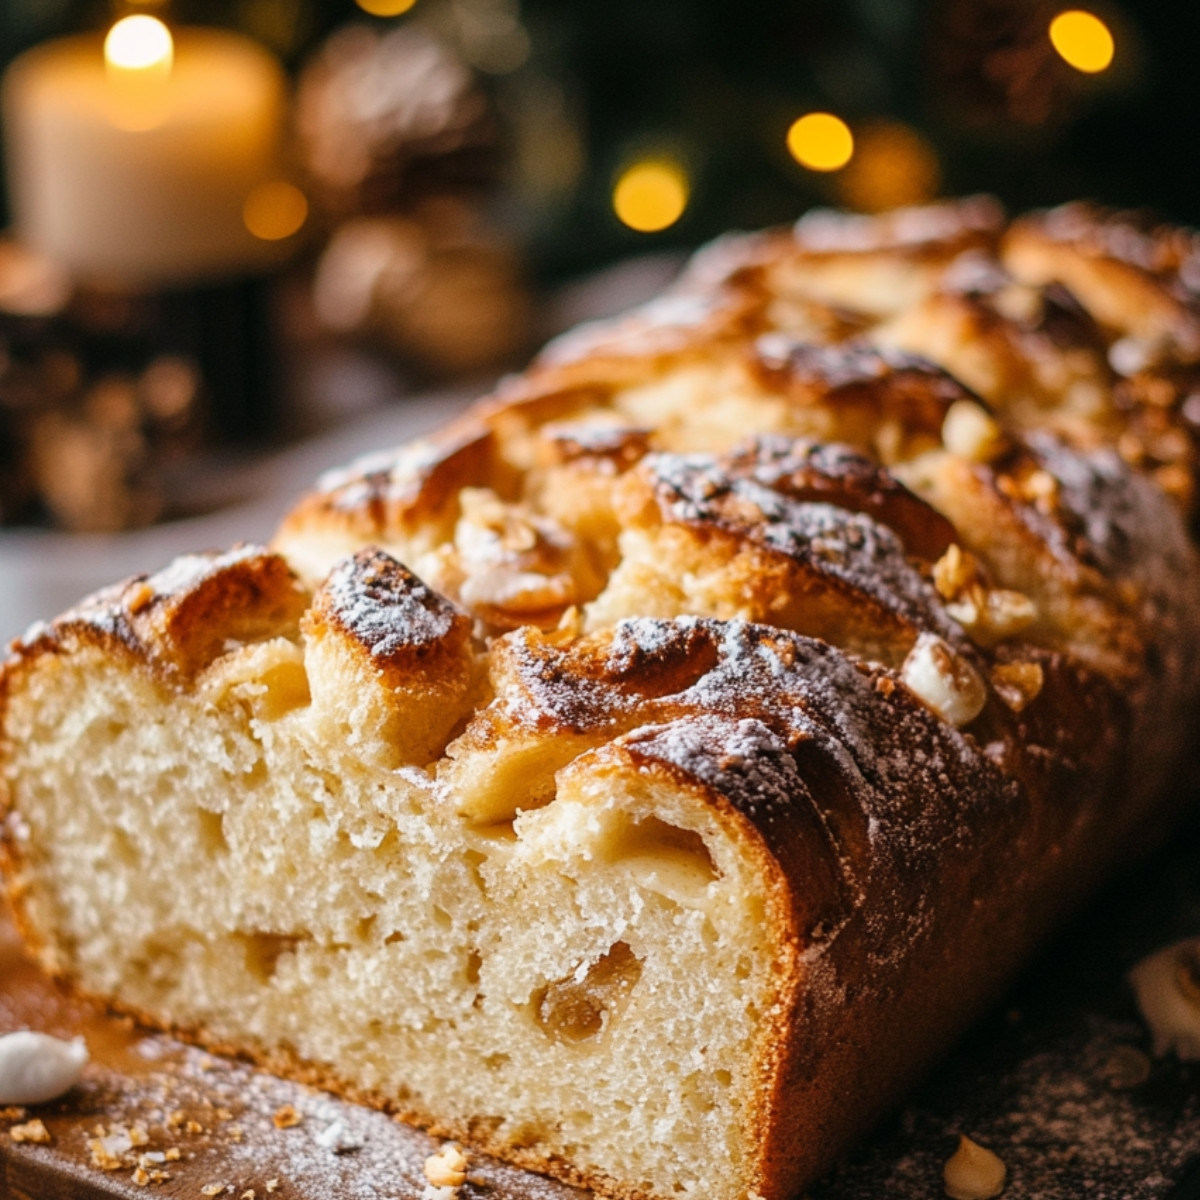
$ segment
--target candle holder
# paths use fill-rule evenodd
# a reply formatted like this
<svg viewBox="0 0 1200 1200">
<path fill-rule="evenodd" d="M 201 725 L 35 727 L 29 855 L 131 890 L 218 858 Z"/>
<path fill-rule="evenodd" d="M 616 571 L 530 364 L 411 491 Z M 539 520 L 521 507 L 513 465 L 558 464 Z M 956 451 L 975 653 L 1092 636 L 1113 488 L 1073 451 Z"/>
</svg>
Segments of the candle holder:
<svg viewBox="0 0 1200 1200">
<path fill-rule="evenodd" d="M 288 254 L 305 214 L 303 196 L 280 178 L 280 155 L 288 89 L 281 65 L 262 46 L 229 31 L 200 28 L 169 29 L 154 17 L 139 15 L 118 21 L 107 34 L 76 34 L 34 47 L 9 65 L 2 87 L 7 179 L 17 238 L 7 266 L 38 261 L 70 277 L 67 296 L 30 319 L 19 307 L 3 310 L 4 280 L 0 277 L 0 336 L 22 370 L 0 370 L 0 451 L 6 458 L 2 520 L 44 515 L 67 527 L 106 529 L 146 523 L 179 507 L 164 470 L 189 447 L 262 444 L 279 425 L 278 365 L 271 334 L 270 273 Z"/>
<path fill-rule="evenodd" d="M 282 374 L 274 336 L 272 280 L 261 277 L 148 293 L 70 287 L 60 270 L 14 243 L 0 243 L 0 524 L 49 523 L 72 529 L 111 530 L 143 525 L 163 517 L 183 515 L 195 508 L 187 481 L 204 461 L 268 442 L 281 428 L 278 380 Z"/>
<path fill-rule="evenodd" d="M 282 421 L 279 380 L 283 377 L 273 325 L 270 279 L 263 277 L 253 277 L 166 291 L 146 301 L 156 309 L 155 342 L 169 353 L 187 357 L 196 363 L 204 399 L 205 417 L 211 440 L 219 444 L 243 446 L 264 445 L 277 435 Z"/>
</svg>

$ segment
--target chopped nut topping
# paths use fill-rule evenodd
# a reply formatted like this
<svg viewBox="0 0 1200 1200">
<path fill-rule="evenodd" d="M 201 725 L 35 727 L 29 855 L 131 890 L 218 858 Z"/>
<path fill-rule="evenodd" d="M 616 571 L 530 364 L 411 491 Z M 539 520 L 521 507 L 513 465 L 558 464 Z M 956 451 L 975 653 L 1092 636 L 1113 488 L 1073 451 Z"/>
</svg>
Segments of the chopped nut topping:
<svg viewBox="0 0 1200 1200">
<path fill-rule="evenodd" d="M 231 1110 L 223 1107 L 220 1107 L 215 1110 L 215 1115 L 218 1121 L 228 1121 L 233 1118 L 233 1114 Z"/>
<path fill-rule="evenodd" d="M 36 1118 L 23 1124 L 15 1125 L 9 1131 L 12 1141 L 18 1143 L 49 1144 L 52 1140 L 51 1135 L 41 1119 Z"/>
<path fill-rule="evenodd" d="M 200 1134 L 204 1132 L 204 1127 L 194 1120 L 188 1120 L 184 1126 L 185 1132 L 192 1134 Z"/>
<path fill-rule="evenodd" d="M 279 1188 L 280 1184 L 278 1178 L 272 1178 L 267 1180 L 265 1184 L 265 1190 L 269 1193 L 274 1193 Z"/>
<path fill-rule="evenodd" d="M 952 543 L 932 569 L 934 586 L 943 599 L 953 600 L 959 597 L 971 584 L 981 584 L 980 566 L 974 556 L 964 551 L 956 543 Z"/>
<path fill-rule="evenodd" d="M 571 604 L 576 598 L 575 584 L 570 575 L 564 573 L 546 575 L 533 571 L 523 571 L 504 564 L 482 570 L 466 579 L 459 592 L 463 603 L 473 607 L 484 606 L 497 609 L 516 615 L 539 612 Z"/>
<path fill-rule="evenodd" d="M 947 450 L 954 455 L 976 462 L 990 462 L 999 456 L 1005 448 L 1005 440 L 1000 426 L 979 404 L 969 400 L 958 400 L 953 403 L 947 411 L 942 428 L 942 440 Z"/>
<path fill-rule="evenodd" d="M 1014 712 L 1020 712 L 1040 694 L 1044 681 L 1044 673 L 1040 664 L 1032 662 L 1015 662 L 996 665 L 991 672 L 992 683 L 1001 700 Z"/>
<path fill-rule="evenodd" d="M 1036 619 L 1037 611 L 1032 601 L 1022 593 L 1005 589 L 986 590 L 972 586 L 959 600 L 947 605 L 947 613 L 961 624 L 977 643 L 991 645 L 1011 637 L 1027 628 Z"/>
<path fill-rule="evenodd" d="M 923 632 L 905 660 L 901 672 L 901 680 L 913 693 L 940 717 L 956 727 L 963 727 L 980 714 L 987 700 L 986 687 L 973 667 L 960 656 L 942 638 Z"/>
<path fill-rule="evenodd" d="M 291 1128 L 300 1125 L 304 1117 L 290 1104 L 285 1104 L 275 1111 L 272 1118 L 274 1126 L 279 1129 Z"/>
<path fill-rule="evenodd" d="M 461 514 L 454 531 L 454 564 L 447 564 L 450 574 L 458 576 L 456 584 L 447 579 L 464 604 L 492 609 L 516 617 L 548 613 L 556 621 L 558 612 L 577 600 L 574 577 L 563 568 L 572 543 L 565 531 L 546 518 L 534 516 L 521 507 L 506 504 L 488 489 L 467 488 L 460 494 Z"/>
<path fill-rule="evenodd" d="M 208 1197 L 213 1197 L 218 1195 L 227 1189 L 225 1183 L 210 1183 L 200 1189 L 202 1195 Z"/>
<path fill-rule="evenodd" d="M 961 1134 L 958 1149 L 944 1165 L 943 1176 L 946 1195 L 953 1200 L 987 1200 L 998 1195 L 1003 1191 L 1006 1180 L 1006 1167 L 998 1156 Z"/>
<path fill-rule="evenodd" d="M 1052 501 L 1056 498 L 1058 491 L 1058 481 L 1047 470 L 1039 469 L 1030 473 L 1024 481 L 1022 487 L 1023 494 L 1026 499 L 1036 501 Z"/>
<path fill-rule="evenodd" d="M 1025 629 L 1036 619 L 1037 610 L 1032 600 L 1023 593 L 1012 590 L 988 587 L 981 568 L 973 556 L 963 551 L 956 545 L 951 545 L 933 567 L 933 583 L 940 596 L 947 601 L 946 612 L 964 628 L 977 643 L 989 646 L 1015 635 Z"/>
<path fill-rule="evenodd" d="M 151 1181 L 150 1173 L 140 1166 L 134 1170 L 131 1176 L 131 1181 L 137 1185 L 143 1187 L 148 1186 Z"/>
<path fill-rule="evenodd" d="M 457 1188 L 466 1181 L 468 1161 L 460 1146 L 455 1143 L 447 1143 L 435 1154 L 428 1157 L 424 1164 L 424 1174 L 431 1186 L 438 1188 Z"/>
<path fill-rule="evenodd" d="M 170 1147 L 165 1151 L 164 1160 L 170 1162 L 179 1161 L 181 1158 L 181 1150 L 177 1147 Z"/>
<path fill-rule="evenodd" d="M 24 1120 L 27 1114 L 27 1110 L 23 1107 L 17 1106 L 10 1106 L 0 1109 L 0 1120 L 9 1121 L 20 1121 Z"/>
<path fill-rule="evenodd" d="M 143 581 L 127 594 L 126 603 L 129 612 L 134 615 L 142 611 L 154 600 L 156 593 L 154 588 L 148 583 Z"/>
<path fill-rule="evenodd" d="M 1200 1060 L 1200 938 L 1193 938 L 1169 945 L 1142 960 L 1130 971 L 1129 976 L 1140 1011 L 1152 1034 L 1154 1054 L 1161 1055 L 1174 1051 L 1182 1060 Z"/>
</svg>

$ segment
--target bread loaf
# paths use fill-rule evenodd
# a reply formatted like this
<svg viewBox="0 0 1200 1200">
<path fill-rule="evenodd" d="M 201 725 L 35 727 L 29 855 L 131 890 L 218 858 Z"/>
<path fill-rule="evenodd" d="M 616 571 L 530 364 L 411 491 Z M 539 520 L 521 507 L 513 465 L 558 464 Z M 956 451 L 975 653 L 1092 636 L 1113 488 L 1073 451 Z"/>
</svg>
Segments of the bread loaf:
<svg viewBox="0 0 1200 1200">
<path fill-rule="evenodd" d="M 1089 891 L 1170 828 L 1200 673 L 1200 566 L 1190 538 L 1200 355 L 1200 253 L 1192 237 L 1077 205 L 1008 223 L 990 200 L 972 200 L 871 218 L 811 213 L 790 230 L 728 238 L 700 252 L 675 289 L 629 316 L 573 332 L 438 436 L 330 473 L 285 519 L 273 545 L 192 556 L 103 592 L 15 644 L 0 679 L 8 884 L 28 937 L 52 971 L 145 1021 L 340 1090 L 517 1163 L 616 1197 L 786 1200 L 821 1171 L 947 1046 Z"/>
</svg>

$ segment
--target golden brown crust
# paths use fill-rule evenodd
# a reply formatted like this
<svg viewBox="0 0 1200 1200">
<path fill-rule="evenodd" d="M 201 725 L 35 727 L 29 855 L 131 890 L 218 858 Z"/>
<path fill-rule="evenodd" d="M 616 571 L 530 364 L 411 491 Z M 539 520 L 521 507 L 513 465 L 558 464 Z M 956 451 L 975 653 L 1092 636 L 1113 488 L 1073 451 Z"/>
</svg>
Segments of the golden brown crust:
<svg viewBox="0 0 1200 1200">
<path fill-rule="evenodd" d="M 283 556 L 256 545 L 239 545 L 228 552 L 182 556 L 160 572 L 139 575 L 97 592 L 49 624 L 39 623 L 12 645 L 0 687 L 5 686 L 18 660 L 89 644 L 137 658 L 165 675 L 189 680 L 228 647 L 226 643 L 255 641 L 284 631 L 295 632 L 309 597 Z"/>
</svg>

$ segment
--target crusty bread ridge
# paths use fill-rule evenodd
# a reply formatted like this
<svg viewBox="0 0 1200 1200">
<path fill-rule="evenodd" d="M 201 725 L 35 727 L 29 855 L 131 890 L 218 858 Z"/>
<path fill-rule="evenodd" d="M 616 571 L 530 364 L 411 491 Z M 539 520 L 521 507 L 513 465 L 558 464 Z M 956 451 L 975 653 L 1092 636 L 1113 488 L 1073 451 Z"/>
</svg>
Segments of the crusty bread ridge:
<svg viewBox="0 0 1200 1200">
<path fill-rule="evenodd" d="M 700 252 L 675 289 L 637 312 L 573 332 L 438 436 L 330 473 L 287 515 L 272 546 L 196 555 L 98 594 L 14 644 L 0 677 L 6 878 L 27 935 L 51 970 L 141 1018 L 345 1091 L 516 1162 L 617 1197 L 785 1200 L 818 1174 L 943 1050 L 1090 890 L 1171 828 L 1200 664 L 1200 567 L 1191 539 L 1200 386 L 1200 250 L 1193 235 L 1076 205 L 1008 223 L 992 201 L 976 199 L 871 218 L 812 213 L 791 229 L 727 238 Z"/>
</svg>

